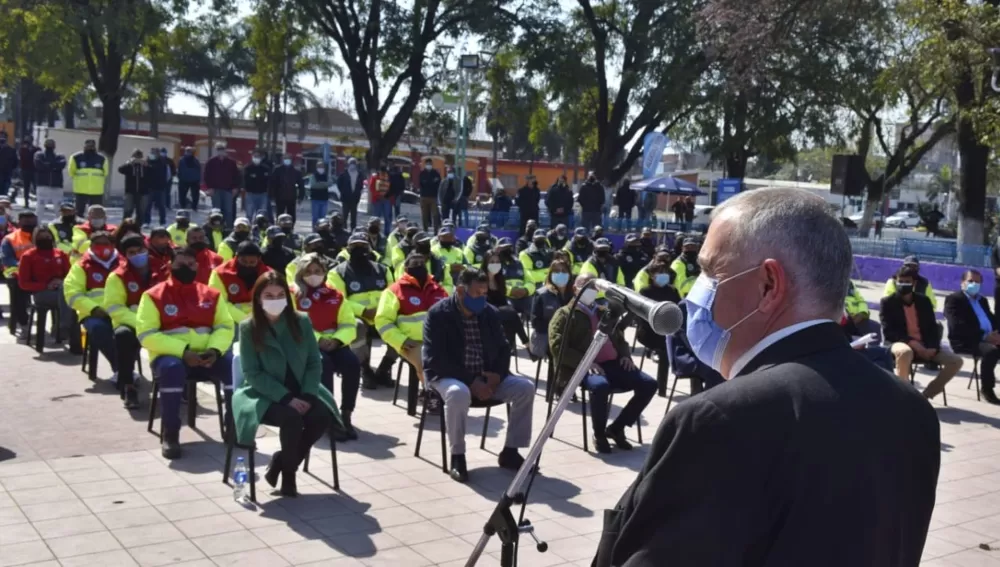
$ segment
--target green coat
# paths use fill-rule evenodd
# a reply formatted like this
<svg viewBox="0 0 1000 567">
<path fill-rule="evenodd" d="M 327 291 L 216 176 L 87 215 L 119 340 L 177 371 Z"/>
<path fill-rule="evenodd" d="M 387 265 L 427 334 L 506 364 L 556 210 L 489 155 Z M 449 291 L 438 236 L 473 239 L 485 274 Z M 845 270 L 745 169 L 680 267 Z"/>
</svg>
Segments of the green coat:
<svg viewBox="0 0 1000 567">
<path fill-rule="evenodd" d="M 587 314 L 576 308 L 570 310 L 571 303 L 560 308 L 554 314 L 548 326 L 549 347 L 552 354 L 552 364 L 560 363 L 554 375 L 555 391 L 561 392 L 569 382 L 591 344 L 595 334 L 591 329 L 590 319 Z M 630 355 L 630 349 L 619 324 L 609 338 L 615 349 L 619 359 Z M 563 328 L 568 317 L 569 325 Z"/>
<path fill-rule="evenodd" d="M 330 391 L 321 384 L 322 363 L 316 338 L 308 315 L 297 313 L 301 334 L 301 343 L 294 340 L 283 317 L 273 327 L 274 333 L 265 333 L 264 350 L 258 354 L 254 347 L 249 319 L 239 324 L 239 352 L 244 381 L 233 395 L 232 404 L 238 443 L 248 445 L 253 442 L 259 425 L 266 411 L 272 403 L 277 403 L 290 392 L 284 386 L 287 365 L 291 367 L 292 372 L 300 384 L 302 393 L 315 396 L 327 407 L 336 419 L 340 422 L 340 415 Z"/>
</svg>

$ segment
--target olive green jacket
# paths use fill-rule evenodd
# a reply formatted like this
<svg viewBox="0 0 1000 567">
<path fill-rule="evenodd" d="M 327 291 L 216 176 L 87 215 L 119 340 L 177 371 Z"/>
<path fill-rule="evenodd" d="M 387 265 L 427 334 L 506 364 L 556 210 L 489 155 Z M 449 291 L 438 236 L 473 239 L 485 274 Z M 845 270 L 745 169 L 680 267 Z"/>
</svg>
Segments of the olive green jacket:
<svg viewBox="0 0 1000 567">
<path fill-rule="evenodd" d="M 570 310 L 572 303 L 558 309 L 554 314 L 549 324 L 549 347 L 552 354 L 552 364 L 558 364 L 555 374 L 555 391 L 561 392 L 569 382 L 591 344 L 595 334 L 591 329 L 590 316 L 576 308 Z M 630 350 L 620 326 L 609 336 L 619 358 L 630 356 Z M 568 317 L 569 325 L 565 326 Z"/>
</svg>

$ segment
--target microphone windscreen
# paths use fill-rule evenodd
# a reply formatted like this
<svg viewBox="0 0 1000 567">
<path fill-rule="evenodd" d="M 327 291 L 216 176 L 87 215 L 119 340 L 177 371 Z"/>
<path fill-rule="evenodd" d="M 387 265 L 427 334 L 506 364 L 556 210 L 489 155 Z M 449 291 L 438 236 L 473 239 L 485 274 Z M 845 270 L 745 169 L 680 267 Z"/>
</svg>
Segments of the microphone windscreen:
<svg viewBox="0 0 1000 567">
<path fill-rule="evenodd" d="M 665 301 L 656 304 L 650 312 L 649 321 L 651 327 L 654 332 L 661 335 L 669 335 L 673 334 L 679 330 L 684 321 L 684 316 L 682 311 L 679 306 L 674 303 Z"/>
</svg>

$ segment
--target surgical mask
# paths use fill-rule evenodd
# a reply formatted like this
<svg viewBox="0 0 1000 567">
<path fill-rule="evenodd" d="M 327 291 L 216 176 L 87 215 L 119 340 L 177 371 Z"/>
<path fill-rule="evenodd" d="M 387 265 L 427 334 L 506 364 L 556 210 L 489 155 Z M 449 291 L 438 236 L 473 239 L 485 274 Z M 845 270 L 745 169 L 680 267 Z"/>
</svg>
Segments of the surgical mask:
<svg viewBox="0 0 1000 567">
<path fill-rule="evenodd" d="M 326 171 L 324 168 L 317 168 L 315 172 L 319 175 L 324 175 Z"/>
<path fill-rule="evenodd" d="M 233 233 L 233 239 L 237 242 L 241 242 L 245 240 L 249 237 L 249 231 L 240 230 Z"/>
<path fill-rule="evenodd" d="M 559 287 L 565 287 L 568 283 L 570 278 L 570 274 L 565 272 L 559 272 L 555 273 L 552 273 L 551 276 L 552 283 Z"/>
<path fill-rule="evenodd" d="M 61 217 L 63 223 L 67 224 L 71 224 L 75 223 L 76 219 L 76 215 L 74 214 L 72 215 L 65 215 Z"/>
<path fill-rule="evenodd" d="M 178 227 L 184 229 L 184 228 L 188 228 L 190 224 L 190 220 L 181 219 L 177 219 L 176 223 Z"/>
<path fill-rule="evenodd" d="M 671 284 L 671 280 L 670 275 L 666 273 L 659 273 L 655 275 L 654 280 L 655 285 L 659 287 L 665 287 Z"/>
<path fill-rule="evenodd" d="M 104 228 L 106 223 L 105 219 L 101 218 L 94 219 L 90 219 L 90 226 L 96 229 L 100 229 Z"/>
<path fill-rule="evenodd" d="M 197 252 L 200 252 L 208 248 L 208 243 L 203 241 L 188 243 L 189 247 Z"/>
<path fill-rule="evenodd" d="M 158 155 L 156 154 L 150 154 L 148 158 L 150 161 L 154 161 L 158 159 Z"/>
<path fill-rule="evenodd" d="M 147 252 L 143 252 L 128 258 L 129 264 L 136 268 L 142 269 L 148 266 L 149 256 Z"/>
<path fill-rule="evenodd" d="M 292 160 L 290 159 L 285 159 L 284 158 L 283 163 L 285 166 L 289 166 L 292 164 Z"/>
<path fill-rule="evenodd" d="M 973 296 L 978 295 L 981 289 L 981 283 L 971 281 L 966 284 L 966 293 Z"/>
<path fill-rule="evenodd" d="M 592 306 L 596 300 L 598 294 L 597 290 L 592 288 L 588 288 L 581 293 L 579 300 L 581 303 L 587 306 Z"/>
<path fill-rule="evenodd" d="M 759 311 L 759 307 L 753 310 L 727 329 L 722 328 L 714 321 L 713 308 L 718 287 L 722 284 L 752 272 L 759 268 L 755 266 L 721 281 L 709 277 L 703 272 L 698 278 L 686 297 L 688 315 L 686 330 L 693 352 L 698 359 L 720 373 L 723 354 L 731 338 L 733 330 Z"/>
<path fill-rule="evenodd" d="M 348 171 L 351 173 L 356 173 L 358 169 L 356 165 L 349 165 L 348 167 Z"/>
<path fill-rule="evenodd" d="M 428 171 L 432 171 L 433 169 L 433 165 L 427 164 L 429 165 L 425 165 L 425 170 Z"/>
<path fill-rule="evenodd" d="M 263 299 L 261 302 L 261 307 L 268 315 L 276 317 L 277 316 L 284 312 L 288 304 L 287 298 L 282 298 L 278 299 Z"/>
<path fill-rule="evenodd" d="M 362 262 L 367 262 L 369 255 L 369 250 L 366 248 L 353 248 L 349 250 L 350 260 L 355 263 Z"/>
<path fill-rule="evenodd" d="M 447 176 L 447 177 L 449 180 L 453 180 L 455 177 L 456 176 L 452 173 L 448 173 Z"/>
<path fill-rule="evenodd" d="M 487 267 L 488 271 L 492 274 L 496 274 L 500 272 L 502 265 L 499 263 L 491 263 L 487 265 Z"/>
<path fill-rule="evenodd" d="M 325 279 L 324 275 L 308 275 L 303 278 L 304 282 L 309 286 L 313 288 L 316 288 L 320 286 L 324 283 Z"/>
<path fill-rule="evenodd" d="M 253 164 L 258 165 L 260 164 L 262 160 L 258 157 L 253 157 L 252 160 Z"/>
<path fill-rule="evenodd" d="M 474 298 L 465 293 L 462 301 L 465 308 L 474 315 L 477 315 L 483 311 L 487 304 L 486 295 Z"/>
<path fill-rule="evenodd" d="M 237 267 L 237 273 L 241 279 L 248 280 L 253 280 L 255 281 L 258 275 L 258 270 L 257 266 L 249 266 L 238 264 Z"/>
</svg>

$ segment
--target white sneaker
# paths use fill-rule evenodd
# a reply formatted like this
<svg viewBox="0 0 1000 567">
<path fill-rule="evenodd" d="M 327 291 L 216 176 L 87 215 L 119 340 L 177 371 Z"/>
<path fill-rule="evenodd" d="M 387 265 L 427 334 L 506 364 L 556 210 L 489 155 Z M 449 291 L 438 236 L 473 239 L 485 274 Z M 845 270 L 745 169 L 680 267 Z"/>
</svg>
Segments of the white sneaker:
<svg viewBox="0 0 1000 567">
<path fill-rule="evenodd" d="M 113 373 L 110 379 L 110 382 L 117 385 L 118 376 L 117 373 Z"/>
</svg>

